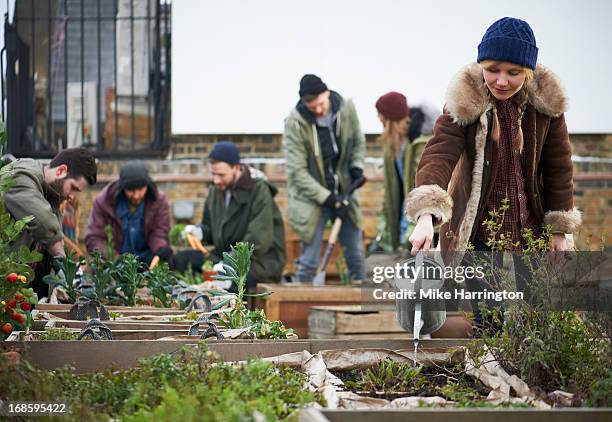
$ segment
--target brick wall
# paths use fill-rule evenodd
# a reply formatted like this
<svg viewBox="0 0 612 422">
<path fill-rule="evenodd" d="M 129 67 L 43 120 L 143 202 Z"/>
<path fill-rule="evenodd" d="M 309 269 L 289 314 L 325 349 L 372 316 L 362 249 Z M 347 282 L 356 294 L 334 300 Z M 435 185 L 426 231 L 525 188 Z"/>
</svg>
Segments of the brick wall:
<svg viewBox="0 0 612 422">
<path fill-rule="evenodd" d="M 229 139 L 237 143 L 243 156 L 249 164 L 265 172 L 279 190 L 276 200 L 286 220 L 287 197 L 285 168 L 281 148 L 281 137 L 277 135 L 202 136 L 190 135 L 175 138 L 167 160 L 146 162 L 160 188 L 168 194 L 171 204 L 178 200 L 190 200 L 196 204 L 196 221 L 201 220 L 202 206 L 207 194 L 210 178 L 205 165 L 205 159 L 213 143 L 220 139 Z M 604 237 L 607 247 L 612 247 L 612 135 L 572 135 L 574 149 L 575 203 L 584 213 L 584 225 L 577 242 L 584 248 L 590 236 L 592 247 L 599 246 Z M 373 238 L 376 234 L 377 216 L 382 209 L 383 198 L 381 160 L 381 149 L 376 140 L 376 135 L 368 135 L 367 140 L 367 156 L 365 173 L 370 182 L 361 189 L 360 200 L 365 219 L 364 233 L 366 238 Z M 116 178 L 121 161 L 102 161 L 99 166 L 100 172 L 99 183 L 84 194 L 82 215 L 80 227 L 83 236 L 92 200 L 108 181 Z M 602 158 L 602 160 L 584 160 L 585 156 Z M 289 229 L 288 237 L 296 237 Z"/>
</svg>

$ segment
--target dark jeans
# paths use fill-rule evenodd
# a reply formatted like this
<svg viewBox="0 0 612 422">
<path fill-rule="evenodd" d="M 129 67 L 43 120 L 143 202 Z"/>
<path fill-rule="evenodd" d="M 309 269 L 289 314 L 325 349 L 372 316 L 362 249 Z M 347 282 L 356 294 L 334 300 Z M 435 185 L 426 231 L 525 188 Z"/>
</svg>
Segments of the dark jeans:
<svg viewBox="0 0 612 422">
<path fill-rule="evenodd" d="M 474 315 L 473 325 L 479 330 L 485 330 L 491 334 L 501 331 L 504 319 L 504 302 L 490 299 L 480 301 L 476 299 L 471 299 L 470 302 Z M 487 260 L 492 267 L 493 274 L 489 274 L 484 278 L 466 278 L 466 287 L 471 292 L 496 291 L 500 290 L 499 270 L 503 265 L 503 252 L 492 252 L 490 248 L 483 242 L 479 239 L 475 238 L 473 241 L 475 252 L 487 252 Z M 516 291 L 524 293 L 525 300 L 529 301 L 529 283 L 531 279 L 531 272 L 528 266 L 524 262 L 520 253 L 512 253 L 516 286 Z M 491 315 L 483 316 L 480 307 L 483 301 L 487 310 L 498 310 L 497 319 Z M 466 257 L 464 261 L 464 265 L 480 265 L 470 257 Z M 478 254 L 481 258 L 483 254 Z"/>
</svg>

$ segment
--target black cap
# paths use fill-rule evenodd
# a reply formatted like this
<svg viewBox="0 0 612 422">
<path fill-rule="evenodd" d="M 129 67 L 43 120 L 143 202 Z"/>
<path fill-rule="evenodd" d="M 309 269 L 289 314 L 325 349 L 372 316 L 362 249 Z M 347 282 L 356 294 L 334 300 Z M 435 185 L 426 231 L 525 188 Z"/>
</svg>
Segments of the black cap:
<svg viewBox="0 0 612 422">
<path fill-rule="evenodd" d="M 119 184 L 122 191 L 123 189 L 131 190 L 138 189 L 150 184 L 151 181 L 147 167 L 142 162 L 134 161 L 125 163 L 120 170 Z"/>
<path fill-rule="evenodd" d="M 313 74 L 306 74 L 301 78 L 300 83 L 300 88 L 299 93 L 300 97 L 304 97 L 306 95 L 317 95 L 328 90 L 327 85 L 317 76 Z"/>
</svg>

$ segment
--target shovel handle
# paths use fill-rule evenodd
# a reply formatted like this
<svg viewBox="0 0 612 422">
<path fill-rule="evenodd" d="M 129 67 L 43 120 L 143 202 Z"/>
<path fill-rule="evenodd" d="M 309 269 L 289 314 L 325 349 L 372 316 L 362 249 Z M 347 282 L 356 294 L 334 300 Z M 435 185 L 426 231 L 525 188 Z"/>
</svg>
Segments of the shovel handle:
<svg viewBox="0 0 612 422">
<path fill-rule="evenodd" d="M 342 224 L 342 222 L 341 218 L 337 217 L 334 221 L 330 234 L 328 242 L 330 244 L 335 244 L 337 240 Z"/>
</svg>

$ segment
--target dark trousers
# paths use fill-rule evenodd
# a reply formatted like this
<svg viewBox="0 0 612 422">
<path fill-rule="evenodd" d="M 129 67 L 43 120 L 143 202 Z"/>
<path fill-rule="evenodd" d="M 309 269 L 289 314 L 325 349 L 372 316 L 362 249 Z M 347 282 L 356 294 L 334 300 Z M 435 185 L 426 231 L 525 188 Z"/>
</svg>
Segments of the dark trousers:
<svg viewBox="0 0 612 422">
<path fill-rule="evenodd" d="M 466 278 L 466 287 L 471 292 L 496 291 L 500 290 L 499 270 L 503 267 L 503 252 L 493 252 L 484 242 L 476 238 L 473 240 L 474 250 L 481 259 L 484 251 L 486 253 L 487 261 L 494 273 L 489 275 L 484 278 Z M 490 333 L 499 332 L 502 328 L 504 317 L 504 302 L 491 299 L 480 301 L 476 299 L 471 299 L 470 302 L 474 315 L 473 325 L 479 330 L 485 330 Z M 529 301 L 530 292 L 529 287 L 531 276 L 531 271 L 528 265 L 524 262 L 520 253 L 512 254 L 515 273 L 516 290 L 524 293 L 525 300 Z M 497 319 L 491 315 L 483 316 L 480 307 L 483 302 L 487 310 L 498 310 Z M 478 265 L 480 264 L 468 256 L 464 261 L 464 265 Z"/>
</svg>

